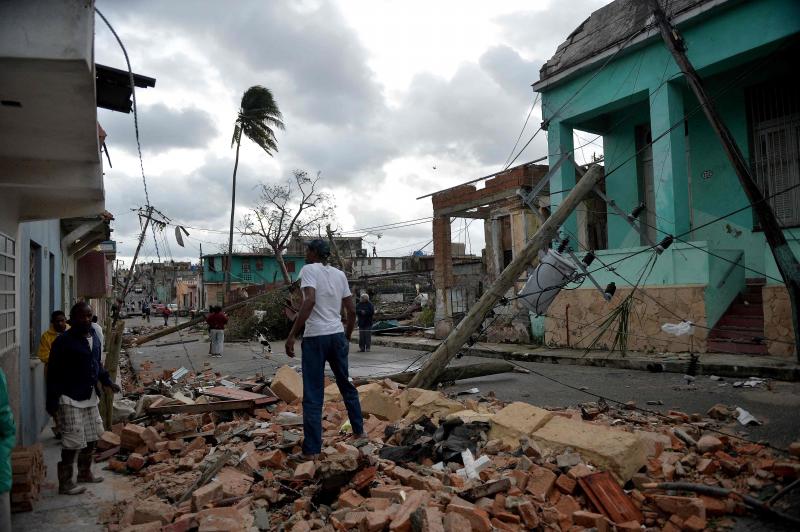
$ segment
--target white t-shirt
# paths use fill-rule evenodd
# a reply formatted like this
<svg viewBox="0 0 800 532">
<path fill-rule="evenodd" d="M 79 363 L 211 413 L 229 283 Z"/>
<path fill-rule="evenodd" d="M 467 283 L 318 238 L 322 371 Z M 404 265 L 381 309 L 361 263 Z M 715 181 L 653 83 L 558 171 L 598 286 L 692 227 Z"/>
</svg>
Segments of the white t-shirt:
<svg viewBox="0 0 800 532">
<path fill-rule="evenodd" d="M 341 319 L 341 313 L 342 299 L 352 295 L 346 277 L 343 272 L 331 266 L 318 263 L 304 265 L 300 272 L 301 282 L 301 288 L 311 287 L 315 289 L 315 305 L 305 325 L 304 337 L 310 337 L 327 335 L 339 333 L 344 331 Z"/>
</svg>

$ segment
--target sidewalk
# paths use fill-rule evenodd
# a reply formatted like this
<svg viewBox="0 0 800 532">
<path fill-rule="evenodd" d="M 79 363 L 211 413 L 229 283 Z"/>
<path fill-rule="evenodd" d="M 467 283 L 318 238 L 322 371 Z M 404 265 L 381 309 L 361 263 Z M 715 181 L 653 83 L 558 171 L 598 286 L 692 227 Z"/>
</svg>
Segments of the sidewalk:
<svg viewBox="0 0 800 532">
<path fill-rule="evenodd" d="M 88 488 L 84 494 L 72 496 L 58 494 L 57 465 L 60 459 L 61 447 L 49 428 L 45 428 L 38 440 L 42 443 L 47 472 L 47 477 L 42 486 L 39 500 L 34 503 L 34 511 L 12 514 L 12 530 L 18 531 L 55 530 L 59 532 L 77 532 L 100 531 L 107 529 L 104 525 L 98 523 L 98 518 L 117 501 L 132 499 L 134 493 L 134 488 L 130 477 L 116 474 L 103 470 L 105 463 L 94 464 L 93 469 L 94 473 L 105 478 L 104 483 L 94 484 L 81 484 Z"/>
<path fill-rule="evenodd" d="M 505 344 L 478 342 L 473 347 L 463 349 L 464 354 L 479 357 L 543 363 L 604 367 L 620 369 L 677 373 L 687 373 L 690 357 L 685 353 L 649 354 L 638 352 L 629 352 L 624 357 L 618 352 L 594 351 L 587 353 L 583 350 L 560 348 L 551 348 L 522 344 Z M 697 374 L 738 378 L 759 377 L 785 381 L 800 381 L 800 365 L 792 359 L 766 356 L 757 356 L 734 354 L 705 353 L 699 355 Z M 418 337 L 394 337 L 373 335 L 372 343 L 376 345 L 424 351 L 434 351 L 441 341 Z"/>
</svg>

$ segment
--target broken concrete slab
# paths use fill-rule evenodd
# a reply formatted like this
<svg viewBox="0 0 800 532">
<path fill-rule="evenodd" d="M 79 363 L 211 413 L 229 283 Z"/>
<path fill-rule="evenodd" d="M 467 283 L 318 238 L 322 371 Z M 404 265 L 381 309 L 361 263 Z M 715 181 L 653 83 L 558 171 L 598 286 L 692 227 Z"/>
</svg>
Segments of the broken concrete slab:
<svg viewBox="0 0 800 532">
<path fill-rule="evenodd" d="M 489 434 L 489 439 L 501 439 L 513 449 L 520 446 L 520 438 L 529 436 L 551 419 L 553 413 L 526 403 L 514 402 L 504 407 L 491 418 L 491 430 Z"/>
<path fill-rule="evenodd" d="M 290 404 L 303 398 L 303 389 L 302 378 L 295 370 L 284 364 L 276 373 L 270 386 L 273 392 L 283 401 Z"/>
<path fill-rule="evenodd" d="M 640 437 L 635 434 L 614 428 L 555 415 L 541 427 L 532 434 L 532 438 L 543 446 L 560 452 L 567 448 L 572 448 L 598 466 L 610 469 L 622 480 L 627 481 L 641 468 L 646 464 L 646 446 Z"/>
<path fill-rule="evenodd" d="M 416 419 L 422 416 L 426 416 L 435 419 L 444 419 L 450 414 L 463 410 L 464 406 L 458 402 L 447 398 L 439 392 L 433 391 L 423 391 L 413 402 L 409 408 L 406 417 L 412 419 Z"/>
</svg>

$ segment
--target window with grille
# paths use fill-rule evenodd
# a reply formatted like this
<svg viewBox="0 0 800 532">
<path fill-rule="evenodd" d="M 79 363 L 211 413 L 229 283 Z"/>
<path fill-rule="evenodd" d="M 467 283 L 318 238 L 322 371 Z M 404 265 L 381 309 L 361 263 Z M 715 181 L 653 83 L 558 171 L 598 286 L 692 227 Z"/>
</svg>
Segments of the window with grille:
<svg viewBox="0 0 800 532">
<path fill-rule="evenodd" d="M 0 352 L 16 344 L 15 301 L 15 274 L 16 270 L 15 247 L 15 241 L 0 232 Z"/>
<path fill-rule="evenodd" d="M 245 256 L 242 260 L 241 265 L 241 269 L 243 273 L 249 273 L 250 271 L 250 259 L 246 257 Z"/>
<path fill-rule="evenodd" d="M 780 224 L 784 226 L 800 226 L 800 143 L 800 94 L 787 83 L 778 81 L 762 84 L 748 90 L 748 109 L 751 122 L 751 137 L 752 141 L 751 162 L 754 176 L 764 196 L 770 197 L 769 202 Z"/>
</svg>

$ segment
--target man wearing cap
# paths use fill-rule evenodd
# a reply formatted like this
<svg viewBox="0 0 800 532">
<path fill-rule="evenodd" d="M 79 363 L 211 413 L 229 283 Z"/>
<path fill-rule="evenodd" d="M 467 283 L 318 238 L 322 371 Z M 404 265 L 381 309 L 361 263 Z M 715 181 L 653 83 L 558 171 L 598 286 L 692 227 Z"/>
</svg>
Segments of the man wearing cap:
<svg viewBox="0 0 800 532">
<path fill-rule="evenodd" d="M 355 307 L 346 277 L 343 272 L 327 264 L 330 251 L 327 243 L 319 238 L 307 243 L 305 264 L 300 273 L 303 302 L 285 344 L 287 356 L 294 357 L 294 345 L 296 337 L 305 326 L 301 343 L 302 359 L 304 440 L 302 447 L 304 459 L 314 459 L 319 455 L 322 445 L 322 427 L 321 416 L 324 394 L 324 368 L 326 360 L 330 366 L 345 404 L 354 435 L 360 436 L 364 434 L 362 413 L 357 390 L 349 380 L 348 363 L 349 342 L 355 323 Z M 342 325 L 341 312 L 343 306 L 346 312 L 346 325 Z"/>
</svg>

